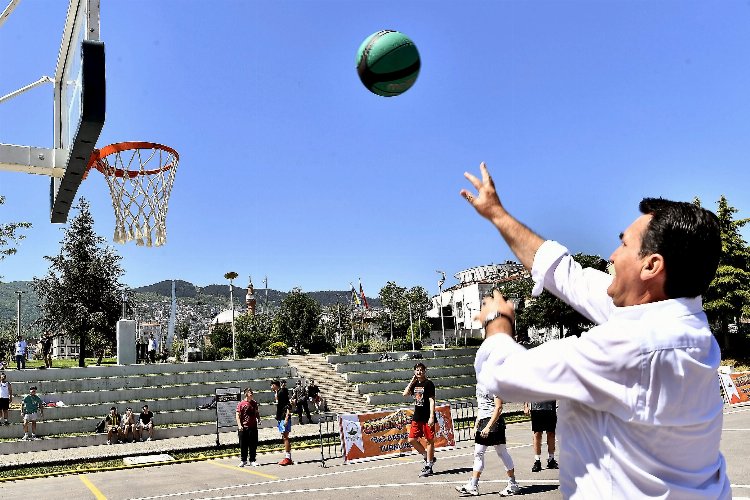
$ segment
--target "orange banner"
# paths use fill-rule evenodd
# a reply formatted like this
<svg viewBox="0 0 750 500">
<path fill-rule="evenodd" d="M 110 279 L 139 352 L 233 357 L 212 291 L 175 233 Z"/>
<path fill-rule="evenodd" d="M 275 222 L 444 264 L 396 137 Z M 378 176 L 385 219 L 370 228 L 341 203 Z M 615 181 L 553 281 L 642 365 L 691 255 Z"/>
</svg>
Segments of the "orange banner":
<svg viewBox="0 0 750 500">
<path fill-rule="evenodd" d="M 403 409 L 392 411 L 339 415 L 340 435 L 345 462 L 359 461 L 371 459 L 389 455 L 410 453 L 413 451 L 408 439 L 413 413 L 413 409 Z M 436 406 L 435 441 L 435 449 L 455 446 L 454 430 L 451 414 L 450 405 Z"/>
<path fill-rule="evenodd" d="M 732 404 L 742 403 L 750 401 L 750 372 L 740 372 L 742 373 L 720 374 L 725 400 L 727 403 Z"/>
</svg>

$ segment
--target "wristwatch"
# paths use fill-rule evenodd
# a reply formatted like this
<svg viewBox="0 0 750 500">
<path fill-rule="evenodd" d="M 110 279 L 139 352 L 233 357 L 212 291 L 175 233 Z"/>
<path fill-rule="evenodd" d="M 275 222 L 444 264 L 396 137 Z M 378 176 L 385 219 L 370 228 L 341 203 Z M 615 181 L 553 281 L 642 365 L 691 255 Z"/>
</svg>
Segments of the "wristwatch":
<svg viewBox="0 0 750 500">
<path fill-rule="evenodd" d="M 508 315 L 504 314 L 499 311 L 496 310 L 496 311 L 489 313 L 485 318 L 482 324 L 482 328 L 486 328 L 489 323 L 499 317 L 506 317 L 510 322 L 512 326 L 513 324 L 513 320 Z"/>
</svg>

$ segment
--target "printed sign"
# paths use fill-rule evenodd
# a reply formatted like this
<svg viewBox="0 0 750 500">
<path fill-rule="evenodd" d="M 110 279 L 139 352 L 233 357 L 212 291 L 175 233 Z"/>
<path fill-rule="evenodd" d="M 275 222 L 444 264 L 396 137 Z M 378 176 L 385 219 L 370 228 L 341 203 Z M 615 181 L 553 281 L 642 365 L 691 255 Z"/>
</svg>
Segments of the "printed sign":
<svg viewBox="0 0 750 500">
<path fill-rule="evenodd" d="M 719 374 L 722 386 L 725 402 L 731 404 L 743 403 L 750 401 L 750 372 L 740 372 L 742 373 L 723 374 Z"/>
<path fill-rule="evenodd" d="M 413 451 L 408 441 L 409 432 L 413 415 L 413 409 L 407 408 L 392 411 L 339 415 L 340 438 L 344 452 L 344 462 L 350 462 L 368 460 L 388 455 L 409 453 Z M 435 448 L 447 448 L 455 446 L 454 432 L 450 405 L 436 406 L 435 441 Z"/>
<path fill-rule="evenodd" d="M 217 428 L 228 427 L 237 427 L 236 414 L 237 406 L 241 398 L 241 388 L 217 388 L 215 392 L 216 396 L 217 424 Z"/>
</svg>

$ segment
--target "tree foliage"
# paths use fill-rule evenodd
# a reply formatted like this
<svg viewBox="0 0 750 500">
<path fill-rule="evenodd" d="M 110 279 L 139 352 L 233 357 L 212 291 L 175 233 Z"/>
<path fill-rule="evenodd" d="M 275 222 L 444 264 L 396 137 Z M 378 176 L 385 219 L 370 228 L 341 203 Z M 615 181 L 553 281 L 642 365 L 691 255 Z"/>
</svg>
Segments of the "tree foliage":
<svg viewBox="0 0 750 500">
<path fill-rule="evenodd" d="M 417 286 L 407 289 L 390 280 L 379 292 L 379 297 L 384 310 L 380 315 L 378 321 L 380 331 L 389 336 L 392 325 L 394 338 L 406 338 L 411 321 L 416 322 L 420 316 L 424 317 L 431 304 L 426 291 L 423 287 Z M 411 319 L 409 312 L 411 305 Z"/>
<path fill-rule="evenodd" d="M 297 352 L 301 351 L 305 343 L 312 338 L 319 324 L 322 312 L 320 304 L 310 296 L 295 288 L 283 300 L 276 316 L 275 326 L 278 338 L 289 346 L 293 346 Z"/>
<path fill-rule="evenodd" d="M 116 323 L 120 316 L 122 295 L 126 288 L 120 281 L 123 271 L 120 265 L 121 257 L 105 244 L 105 240 L 94 232 L 93 226 L 94 222 L 87 201 L 82 198 L 76 208 L 78 213 L 65 231 L 59 255 L 45 257 L 51 264 L 45 277 L 33 277 L 32 287 L 39 297 L 42 314 L 39 320 L 42 327 L 56 335 L 66 334 L 78 340 L 80 346 L 79 366 L 83 367 L 87 353 L 94 352 L 101 355 L 105 349 L 114 346 L 116 339 Z"/>
<path fill-rule="evenodd" d="M 740 230 L 750 219 L 734 220 L 734 215 L 739 211 L 730 205 L 725 197 L 721 196 L 717 203 L 718 207 L 716 213 L 720 224 L 722 244 L 722 253 L 716 274 L 704 296 L 704 308 L 710 321 L 714 328 L 714 334 L 726 350 L 731 344 L 729 328 L 729 324 L 738 322 L 740 318 L 750 316 L 750 248 L 740 234 Z M 695 204 L 700 205 L 700 201 L 696 199 Z"/>
<path fill-rule="evenodd" d="M 21 240 L 25 238 L 25 235 L 21 234 L 21 230 L 31 228 L 31 223 L 27 222 L 11 222 L 7 223 L 0 223 L 0 260 L 2 260 L 9 256 L 16 254 L 17 250 L 16 246 Z M 0 205 L 5 204 L 5 197 L 0 195 Z"/>
<path fill-rule="evenodd" d="M 272 339 L 269 334 L 271 329 L 271 319 L 269 315 L 263 314 L 245 314 L 238 317 L 235 321 L 235 332 L 237 345 L 236 348 L 238 358 L 248 358 L 255 357 L 261 352 L 267 351 Z"/>
<path fill-rule="evenodd" d="M 209 336 L 210 342 L 214 349 L 218 350 L 224 347 L 229 347 L 231 350 L 232 344 L 232 332 L 230 323 L 224 323 L 222 324 L 217 324 L 212 327 Z"/>
</svg>

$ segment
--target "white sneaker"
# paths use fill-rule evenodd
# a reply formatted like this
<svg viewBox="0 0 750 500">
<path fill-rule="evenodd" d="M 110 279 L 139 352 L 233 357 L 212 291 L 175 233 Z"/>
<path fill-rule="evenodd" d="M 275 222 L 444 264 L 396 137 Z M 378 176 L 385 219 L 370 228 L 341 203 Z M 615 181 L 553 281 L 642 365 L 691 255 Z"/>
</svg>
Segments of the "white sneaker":
<svg viewBox="0 0 750 500">
<path fill-rule="evenodd" d="M 478 487 L 471 484 L 471 482 L 467 482 L 465 485 L 459 486 L 454 487 L 460 494 L 465 495 L 470 495 L 475 496 L 479 495 L 478 491 Z"/>
<path fill-rule="evenodd" d="M 108 440 L 106 444 L 109 445 L 111 445 L 112 444 L 110 440 Z"/>
<path fill-rule="evenodd" d="M 25 434 L 20 440 L 23 441 L 28 441 L 29 439 L 28 435 Z"/>
<path fill-rule="evenodd" d="M 508 483 L 507 487 L 502 491 L 501 490 L 500 495 L 504 497 L 507 496 L 511 496 L 516 494 L 520 492 L 521 490 L 520 486 L 516 483 L 512 483 Z"/>
<path fill-rule="evenodd" d="M 251 461 L 249 465 L 252 467 L 257 467 L 260 465 L 255 461 Z"/>
<path fill-rule="evenodd" d="M 149 438 L 146 439 L 146 441 L 151 441 L 152 440 L 150 436 Z"/>
<path fill-rule="evenodd" d="M 241 461 L 238 465 L 238 467 L 245 467 L 247 464 L 247 462 L 245 461 Z"/>
<path fill-rule="evenodd" d="M 34 434 L 31 435 L 31 440 L 40 440 L 40 438 Z"/>
</svg>

